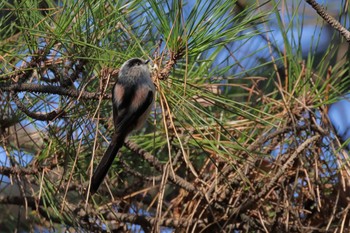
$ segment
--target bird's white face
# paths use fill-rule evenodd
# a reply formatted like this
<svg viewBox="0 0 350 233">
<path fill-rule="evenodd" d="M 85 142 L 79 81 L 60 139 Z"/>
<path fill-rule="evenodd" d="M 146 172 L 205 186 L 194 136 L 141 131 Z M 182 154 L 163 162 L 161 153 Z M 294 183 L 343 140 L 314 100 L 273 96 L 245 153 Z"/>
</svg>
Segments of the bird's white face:
<svg viewBox="0 0 350 233">
<path fill-rule="evenodd" d="M 145 75 L 149 75 L 150 72 L 149 71 L 148 62 L 138 58 L 134 58 L 125 62 L 122 66 L 120 71 L 120 75 L 123 76 L 134 76 Z"/>
</svg>

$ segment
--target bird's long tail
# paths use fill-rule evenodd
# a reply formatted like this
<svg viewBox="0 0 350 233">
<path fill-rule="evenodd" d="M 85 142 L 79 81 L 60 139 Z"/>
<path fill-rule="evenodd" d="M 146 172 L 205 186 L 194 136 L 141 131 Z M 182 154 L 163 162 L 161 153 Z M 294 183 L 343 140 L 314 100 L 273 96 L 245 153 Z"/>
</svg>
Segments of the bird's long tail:
<svg viewBox="0 0 350 233">
<path fill-rule="evenodd" d="M 104 155 L 99 164 L 95 170 L 93 175 L 91 181 L 90 193 L 93 194 L 97 191 L 100 185 L 105 177 L 115 158 L 120 148 L 123 146 L 125 138 L 121 135 L 115 133 L 112 138 L 112 140 Z"/>
</svg>

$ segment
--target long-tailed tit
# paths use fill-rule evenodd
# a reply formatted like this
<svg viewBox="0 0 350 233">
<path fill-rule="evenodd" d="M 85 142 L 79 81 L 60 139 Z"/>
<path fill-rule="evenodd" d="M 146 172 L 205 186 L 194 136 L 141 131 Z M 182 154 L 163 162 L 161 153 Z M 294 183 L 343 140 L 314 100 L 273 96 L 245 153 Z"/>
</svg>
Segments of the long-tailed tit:
<svg viewBox="0 0 350 233">
<path fill-rule="evenodd" d="M 113 111 L 113 116 L 115 131 L 112 137 L 112 140 L 101 161 L 95 171 L 92 177 L 90 190 L 92 194 L 96 192 L 102 182 L 119 150 L 123 145 L 126 138 L 133 130 L 137 130 L 141 128 L 149 115 L 154 99 L 155 87 L 152 81 L 149 69 L 147 63 L 149 62 L 138 58 L 134 58 L 125 62 L 122 66 L 119 72 L 118 79 L 114 86 L 112 91 Z"/>
</svg>

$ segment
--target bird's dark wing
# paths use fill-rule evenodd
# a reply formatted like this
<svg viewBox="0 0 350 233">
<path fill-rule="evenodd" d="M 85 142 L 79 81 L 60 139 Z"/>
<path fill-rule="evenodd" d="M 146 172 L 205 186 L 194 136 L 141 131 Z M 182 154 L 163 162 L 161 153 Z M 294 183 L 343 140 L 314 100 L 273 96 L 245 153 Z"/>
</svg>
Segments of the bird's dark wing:
<svg viewBox="0 0 350 233">
<path fill-rule="evenodd" d="M 118 113 L 117 118 L 115 122 L 116 132 L 125 131 L 129 133 L 136 128 L 139 124 L 144 122 L 148 116 L 148 114 L 144 115 L 150 107 L 153 101 L 154 95 L 153 91 L 146 85 L 144 85 L 137 88 L 137 92 L 134 92 L 134 94 L 131 98 L 123 100 L 118 109 Z M 129 91 L 132 92 L 132 90 Z"/>
</svg>

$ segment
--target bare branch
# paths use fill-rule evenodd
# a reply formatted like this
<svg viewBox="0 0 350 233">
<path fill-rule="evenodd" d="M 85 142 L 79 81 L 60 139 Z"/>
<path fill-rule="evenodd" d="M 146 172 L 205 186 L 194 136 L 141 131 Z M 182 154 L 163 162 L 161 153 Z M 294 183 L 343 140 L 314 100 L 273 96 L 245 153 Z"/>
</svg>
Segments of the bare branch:
<svg viewBox="0 0 350 233">
<path fill-rule="evenodd" d="M 347 42 L 350 42 L 350 33 L 346 28 L 341 25 L 339 21 L 338 21 L 333 17 L 326 12 L 325 9 L 314 0 L 305 0 L 308 4 L 312 6 L 321 17 L 335 29 L 339 31 L 344 38 L 345 38 Z"/>
<path fill-rule="evenodd" d="M 27 175 L 31 175 L 36 174 L 40 172 L 38 169 L 34 168 L 26 168 L 14 167 L 10 167 L 0 166 L 0 174 L 8 176 L 13 175 L 21 175 L 19 176 Z"/>
<path fill-rule="evenodd" d="M 76 98 L 78 97 L 82 99 L 89 99 L 98 100 L 100 97 L 100 93 L 96 92 L 96 93 L 87 92 L 85 91 L 81 91 L 71 88 L 69 89 L 57 86 L 48 85 L 30 84 L 26 83 L 6 84 L 0 83 L 0 90 L 4 91 L 23 92 L 43 93 L 50 94 L 64 95 L 65 96 Z M 111 99 L 111 94 L 104 94 L 102 99 Z"/>
</svg>

